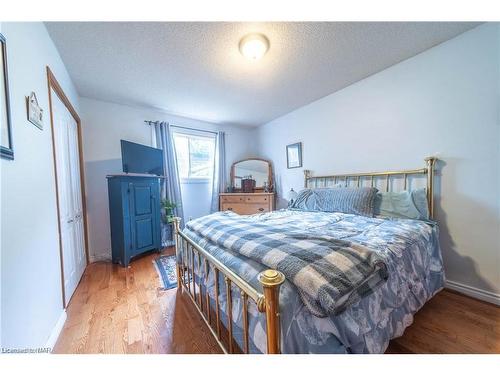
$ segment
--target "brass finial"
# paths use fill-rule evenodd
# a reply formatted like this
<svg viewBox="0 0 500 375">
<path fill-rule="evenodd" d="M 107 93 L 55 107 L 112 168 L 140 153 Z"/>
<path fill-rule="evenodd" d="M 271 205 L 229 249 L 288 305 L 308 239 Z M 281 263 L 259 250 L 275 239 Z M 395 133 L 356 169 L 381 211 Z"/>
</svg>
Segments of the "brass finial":
<svg viewBox="0 0 500 375">
<path fill-rule="evenodd" d="M 259 311 L 263 311 L 265 309 L 266 316 L 267 338 L 267 352 L 270 354 L 280 353 L 280 327 L 279 304 L 279 292 L 280 286 L 285 280 L 283 273 L 273 269 L 268 269 L 258 274 L 258 278 L 263 288 L 264 295 L 262 299 L 259 299 L 258 304 Z"/>
<path fill-rule="evenodd" d="M 182 219 L 179 217 L 174 217 L 173 219 L 174 229 L 177 234 L 180 230 L 180 223 Z"/>
<path fill-rule="evenodd" d="M 267 269 L 259 274 L 258 278 L 260 282 L 263 286 L 274 286 L 279 285 L 283 283 L 285 279 L 285 276 L 280 272 L 276 270 L 271 269 Z"/>
</svg>

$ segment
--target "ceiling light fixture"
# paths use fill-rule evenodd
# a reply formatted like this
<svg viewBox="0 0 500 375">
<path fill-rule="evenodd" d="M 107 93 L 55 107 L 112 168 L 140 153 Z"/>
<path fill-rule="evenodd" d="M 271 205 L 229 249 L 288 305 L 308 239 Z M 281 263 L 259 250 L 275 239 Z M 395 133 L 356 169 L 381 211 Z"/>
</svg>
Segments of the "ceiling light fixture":
<svg viewBox="0 0 500 375">
<path fill-rule="evenodd" d="M 239 49 L 242 55 L 246 58 L 250 60 L 259 60 L 265 55 L 269 48 L 269 41 L 265 35 L 259 34 L 249 34 L 241 39 L 239 45 Z"/>
</svg>

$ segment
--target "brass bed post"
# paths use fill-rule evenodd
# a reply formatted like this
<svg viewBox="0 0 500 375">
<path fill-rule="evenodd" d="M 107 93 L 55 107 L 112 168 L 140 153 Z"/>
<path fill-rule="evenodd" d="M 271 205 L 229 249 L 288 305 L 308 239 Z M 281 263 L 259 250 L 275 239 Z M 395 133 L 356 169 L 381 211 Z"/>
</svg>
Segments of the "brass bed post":
<svg viewBox="0 0 500 375">
<path fill-rule="evenodd" d="M 229 353 L 233 353 L 233 327 L 232 304 L 232 298 L 231 281 L 227 276 L 223 279 L 225 280 L 226 288 L 226 308 L 228 323 L 227 329 L 228 331 L 228 348 Z"/>
<path fill-rule="evenodd" d="M 311 171 L 309 170 L 305 170 L 303 171 L 304 175 L 304 188 L 307 188 L 307 182 L 308 180 L 311 176 Z"/>
<path fill-rule="evenodd" d="M 179 259 L 183 259 L 180 253 L 179 252 L 180 238 L 179 234 L 180 228 L 180 224 L 181 218 L 177 217 L 176 216 L 173 220 L 174 228 L 175 249 L 176 255 L 176 262 L 177 282 L 177 286 L 180 290 L 181 286 L 181 274 L 182 276 L 181 270 L 182 272 L 181 266 L 179 263 Z"/>
<path fill-rule="evenodd" d="M 249 337 L 248 330 L 249 326 L 248 321 L 248 295 L 242 290 L 241 289 L 240 293 L 243 305 L 243 323 L 244 339 L 243 337 L 244 342 L 244 346 L 243 350 L 245 354 L 249 354 Z"/>
<path fill-rule="evenodd" d="M 207 316 L 207 320 L 210 326 L 211 322 L 210 303 L 210 298 L 208 290 L 208 280 L 209 274 L 208 276 L 209 268 L 209 263 L 207 259 L 204 260 L 205 270 L 205 296 L 206 302 Z"/>
<path fill-rule="evenodd" d="M 196 292 L 195 271 L 194 264 L 195 266 L 194 259 L 195 256 L 193 246 L 191 246 L 191 279 L 193 287 L 193 290 L 192 295 L 194 299 L 194 300 L 196 304 Z M 188 254 L 189 252 L 189 243 L 188 245 Z"/>
<path fill-rule="evenodd" d="M 201 255 L 198 251 L 197 253 L 198 257 L 198 276 L 199 284 L 198 282 L 199 288 L 198 300 L 200 307 L 200 308 L 203 312 L 203 308 L 202 289 L 202 279 L 201 274 L 202 276 L 201 265 Z"/>
<path fill-rule="evenodd" d="M 279 292 L 281 284 L 285 281 L 285 276 L 279 271 L 268 269 L 259 274 L 258 278 L 263 288 L 264 294 L 264 306 L 258 306 L 260 311 L 265 311 L 266 315 L 267 351 L 268 354 L 280 354 L 281 350 L 280 343 L 280 336 L 281 332 L 279 310 Z"/>
<path fill-rule="evenodd" d="M 429 208 L 429 212 L 430 218 L 434 219 L 434 185 L 435 163 L 437 159 L 436 157 L 427 157 L 425 159 L 427 166 L 427 196 Z"/>
<path fill-rule="evenodd" d="M 217 337 L 220 341 L 221 337 L 220 314 L 219 291 L 219 270 L 216 268 L 214 268 L 215 287 L 215 291 L 216 315 L 216 321 Z"/>
</svg>

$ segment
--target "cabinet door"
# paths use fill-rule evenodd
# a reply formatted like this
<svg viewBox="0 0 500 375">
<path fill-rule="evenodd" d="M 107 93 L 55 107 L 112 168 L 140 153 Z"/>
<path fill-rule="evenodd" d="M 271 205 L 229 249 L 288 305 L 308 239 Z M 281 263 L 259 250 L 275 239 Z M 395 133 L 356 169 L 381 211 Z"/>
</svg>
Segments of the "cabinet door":
<svg viewBox="0 0 500 375">
<path fill-rule="evenodd" d="M 154 183 L 146 182 L 129 183 L 130 218 L 132 247 L 130 255 L 135 255 L 158 247 L 158 243 L 157 239 L 159 235 L 158 214 L 158 203 L 157 188 Z"/>
</svg>

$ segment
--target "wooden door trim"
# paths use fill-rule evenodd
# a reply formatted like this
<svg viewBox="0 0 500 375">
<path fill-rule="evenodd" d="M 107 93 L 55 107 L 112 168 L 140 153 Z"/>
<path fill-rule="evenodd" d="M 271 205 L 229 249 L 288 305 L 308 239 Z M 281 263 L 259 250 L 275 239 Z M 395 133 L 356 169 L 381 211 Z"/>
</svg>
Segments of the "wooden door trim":
<svg viewBox="0 0 500 375">
<path fill-rule="evenodd" d="M 58 189 L 58 179 L 56 159 L 56 151 L 52 101 L 52 90 L 54 91 L 73 117 L 77 124 L 77 131 L 79 159 L 82 208 L 84 233 L 84 241 L 86 261 L 87 266 L 89 263 L 89 259 L 87 217 L 84 168 L 83 147 L 81 125 L 81 120 L 73 106 L 61 87 L 48 65 L 46 68 L 47 75 L 49 106 L 51 128 L 54 171 L 56 191 L 56 200 L 58 224 L 60 259 L 62 296 L 63 308 L 66 308 L 67 304 L 64 285 L 64 266 L 63 259 L 62 232 L 60 218 L 59 194 Z"/>
</svg>

